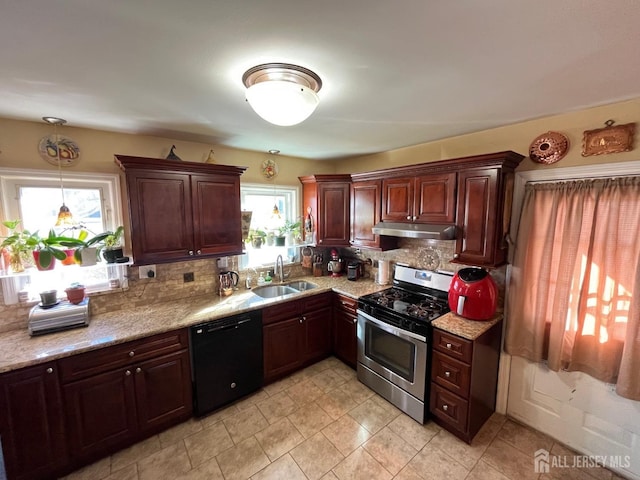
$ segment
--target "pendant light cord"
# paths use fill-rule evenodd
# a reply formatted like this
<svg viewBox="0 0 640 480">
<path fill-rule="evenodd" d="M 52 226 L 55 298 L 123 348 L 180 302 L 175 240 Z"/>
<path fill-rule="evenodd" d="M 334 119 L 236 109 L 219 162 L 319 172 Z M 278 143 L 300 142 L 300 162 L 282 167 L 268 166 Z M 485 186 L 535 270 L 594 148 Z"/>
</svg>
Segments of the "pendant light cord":
<svg viewBox="0 0 640 480">
<path fill-rule="evenodd" d="M 54 123 L 54 133 L 56 141 L 56 149 L 57 159 L 59 174 L 60 185 L 62 198 L 62 204 L 64 207 L 65 203 L 64 190 L 63 184 L 61 164 L 60 153 L 59 141 L 59 137 L 57 129 L 57 123 Z"/>
</svg>

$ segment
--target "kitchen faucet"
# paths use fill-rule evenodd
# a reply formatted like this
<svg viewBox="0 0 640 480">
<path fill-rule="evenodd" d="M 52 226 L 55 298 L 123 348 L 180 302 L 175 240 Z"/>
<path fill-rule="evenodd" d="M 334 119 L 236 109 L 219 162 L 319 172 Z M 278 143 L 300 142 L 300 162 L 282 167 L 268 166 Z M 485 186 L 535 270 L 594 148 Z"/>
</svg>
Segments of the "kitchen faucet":
<svg viewBox="0 0 640 480">
<path fill-rule="evenodd" d="M 276 261 L 275 260 L 274 272 L 274 276 L 278 276 L 280 283 L 284 283 L 284 270 L 283 259 L 282 255 L 278 255 Z"/>
</svg>

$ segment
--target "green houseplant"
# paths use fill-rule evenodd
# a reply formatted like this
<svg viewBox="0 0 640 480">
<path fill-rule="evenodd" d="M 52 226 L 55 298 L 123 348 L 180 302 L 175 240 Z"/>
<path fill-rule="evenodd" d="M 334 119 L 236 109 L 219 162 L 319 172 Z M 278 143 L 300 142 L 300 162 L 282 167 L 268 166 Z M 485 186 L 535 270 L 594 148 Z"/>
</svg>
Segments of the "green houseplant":
<svg viewBox="0 0 640 480">
<path fill-rule="evenodd" d="M 69 239 L 72 241 L 68 243 L 63 243 L 64 246 L 71 247 L 77 247 L 74 256 L 76 262 L 84 266 L 95 265 L 98 258 L 99 250 L 102 246 L 101 243 L 113 232 L 104 232 L 89 238 L 89 232 L 86 230 L 81 230 L 78 235 L 78 239 Z"/>
<path fill-rule="evenodd" d="M 285 220 L 285 222 L 283 226 L 279 228 L 280 235 L 286 238 L 289 245 L 291 245 L 294 243 L 294 239 L 298 238 L 300 235 L 300 226 L 302 224 L 298 221 Z"/>
<path fill-rule="evenodd" d="M 30 255 L 34 248 L 33 234 L 26 230 L 18 230 L 20 220 L 4 221 L 2 223 L 9 231 L 9 235 L 5 237 L 0 247 L 9 249 L 9 258 L 11 271 L 15 273 L 23 272 L 25 268 L 25 264 L 28 264 Z"/>
<path fill-rule="evenodd" d="M 252 229 L 249 233 L 249 237 L 251 244 L 253 248 L 260 248 L 265 241 L 267 235 L 265 231 L 260 229 Z"/>
<path fill-rule="evenodd" d="M 119 225 L 114 232 L 105 232 L 109 234 L 104 238 L 104 250 L 102 254 L 107 263 L 114 263 L 118 259 L 123 257 L 122 239 L 124 232 L 124 227 Z"/>
</svg>

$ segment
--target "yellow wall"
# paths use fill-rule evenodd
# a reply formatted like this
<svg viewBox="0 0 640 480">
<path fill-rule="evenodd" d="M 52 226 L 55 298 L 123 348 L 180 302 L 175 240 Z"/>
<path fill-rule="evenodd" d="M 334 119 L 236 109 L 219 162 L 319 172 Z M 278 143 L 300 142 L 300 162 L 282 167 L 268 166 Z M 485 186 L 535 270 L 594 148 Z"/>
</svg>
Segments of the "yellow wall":
<svg viewBox="0 0 640 480">
<path fill-rule="evenodd" d="M 298 177 L 303 175 L 333 173 L 353 173 L 507 150 L 512 150 L 527 156 L 530 144 L 537 136 L 550 130 L 560 131 L 569 137 L 570 144 L 569 154 L 554 165 L 540 165 L 525 158 L 517 169 L 521 171 L 638 160 L 640 156 L 637 151 L 587 157 L 581 157 L 583 131 L 604 127 L 605 120 L 612 119 L 618 124 L 637 122 L 640 118 L 640 98 L 629 101 L 544 118 L 375 154 L 332 161 L 318 161 L 278 155 L 279 174 L 275 184 L 300 186 Z M 177 146 L 176 153 L 185 161 L 205 162 L 212 148 L 216 163 L 249 167 L 241 179 L 243 183 L 269 183 L 261 176 L 260 165 L 270 155 L 266 152 L 255 152 L 196 142 L 189 142 L 158 137 L 117 133 L 65 126 L 60 129 L 60 133 L 75 140 L 81 149 L 81 158 L 76 165 L 64 169 L 69 171 L 117 173 L 118 169 L 113 160 L 113 154 L 120 154 L 165 158 L 172 144 Z M 42 122 L 29 122 L 0 119 L 0 166 L 57 170 L 40 158 L 37 148 L 41 137 L 54 133 L 52 127 Z"/>
<path fill-rule="evenodd" d="M 529 146 L 536 137 L 548 131 L 559 131 L 569 138 L 570 147 L 567 155 L 557 163 L 550 165 L 542 165 L 525 158 L 519 166 L 518 171 L 631 161 L 640 159 L 640 153 L 636 150 L 615 154 L 581 157 L 583 131 L 603 128 L 606 120 L 613 119 L 617 125 L 640 121 L 640 99 L 633 100 L 534 120 L 475 133 L 422 144 L 380 153 L 336 161 L 336 173 L 353 173 L 460 157 L 509 150 L 528 156 Z"/>
<path fill-rule="evenodd" d="M 260 170 L 260 166 L 265 159 L 273 156 L 265 152 L 255 152 L 202 143 L 182 141 L 150 136 L 117 133 L 67 126 L 59 128 L 59 134 L 69 137 L 77 143 L 81 152 L 81 156 L 77 163 L 70 167 L 65 167 L 64 171 L 118 173 L 119 169 L 114 162 L 114 154 L 119 154 L 157 158 L 165 158 L 172 144 L 176 144 L 176 152 L 183 161 L 204 162 L 213 148 L 216 163 L 249 167 L 240 179 L 244 183 L 267 183 Z M 16 168 L 50 169 L 57 174 L 57 169 L 40 158 L 38 151 L 38 145 L 41 138 L 53 133 L 53 127 L 42 122 L 29 122 L 0 119 L 0 166 Z M 335 166 L 330 163 L 277 155 L 275 158 L 279 167 L 279 174 L 276 179 L 276 185 L 300 185 L 298 176 L 322 173 L 333 173 Z"/>
</svg>

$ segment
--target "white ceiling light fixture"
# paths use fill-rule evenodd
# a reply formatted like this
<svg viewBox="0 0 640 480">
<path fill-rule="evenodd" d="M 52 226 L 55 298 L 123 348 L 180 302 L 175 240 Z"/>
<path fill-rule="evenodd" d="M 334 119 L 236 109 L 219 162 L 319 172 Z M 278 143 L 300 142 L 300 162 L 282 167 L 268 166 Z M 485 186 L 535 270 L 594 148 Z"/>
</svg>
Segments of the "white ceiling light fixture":
<svg viewBox="0 0 640 480">
<path fill-rule="evenodd" d="M 281 126 L 291 126 L 300 123 L 310 116 L 316 108 L 319 102 L 317 92 L 322 88 L 322 81 L 318 75 L 312 71 L 300 66 L 282 63 L 269 63 L 259 65 L 251 68 L 245 72 L 242 78 L 244 84 L 247 88 L 246 99 L 256 113 L 265 120 L 273 124 Z"/>
</svg>

